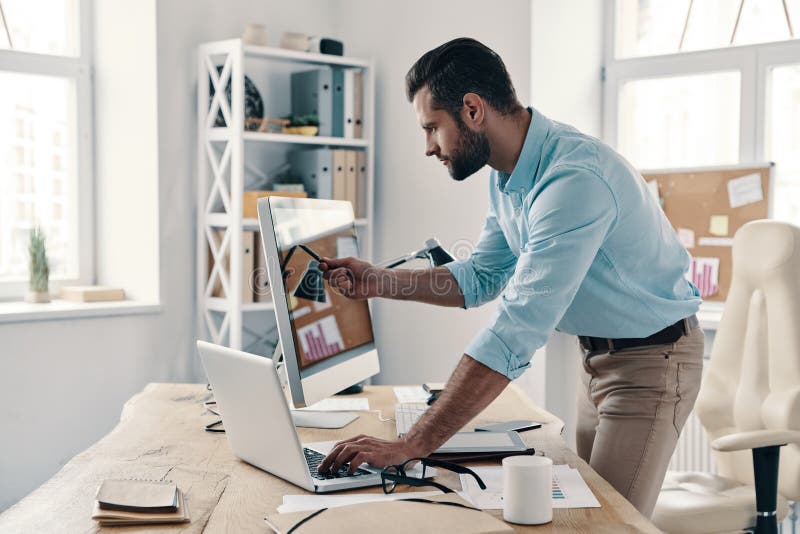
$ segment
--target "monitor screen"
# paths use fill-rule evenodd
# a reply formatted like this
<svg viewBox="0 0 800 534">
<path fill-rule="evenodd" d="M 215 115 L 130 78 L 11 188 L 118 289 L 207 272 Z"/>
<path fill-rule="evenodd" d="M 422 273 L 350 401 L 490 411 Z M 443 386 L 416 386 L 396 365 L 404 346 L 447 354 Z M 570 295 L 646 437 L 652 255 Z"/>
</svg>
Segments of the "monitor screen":
<svg viewBox="0 0 800 534">
<path fill-rule="evenodd" d="M 340 294 L 323 279 L 319 267 L 319 258 L 326 257 L 332 258 L 357 257 L 359 252 L 356 231 L 353 223 L 352 210 L 327 209 L 321 204 L 310 204 L 306 202 L 275 203 L 272 208 L 272 221 L 283 280 L 284 293 L 297 362 L 301 377 L 307 376 L 375 348 L 369 306 L 365 300 L 352 300 Z"/>
</svg>

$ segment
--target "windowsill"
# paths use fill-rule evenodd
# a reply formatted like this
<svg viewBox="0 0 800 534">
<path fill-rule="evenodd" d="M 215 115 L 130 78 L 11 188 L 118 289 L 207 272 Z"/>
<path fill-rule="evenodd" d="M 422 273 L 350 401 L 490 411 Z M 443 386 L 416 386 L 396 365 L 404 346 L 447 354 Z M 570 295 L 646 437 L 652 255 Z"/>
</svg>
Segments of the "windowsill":
<svg viewBox="0 0 800 534">
<path fill-rule="evenodd" d="M 88 303 L 67 301 L 56 299 L 48 303 L 8 302 L 0 302 L 0 324 L 6 323 L 65 319 L 71 319 L 159 313 L 162 306 L 156 302 L 146 302 L 130 300 L 105 302 L 96 302 Z"/>
</svg>

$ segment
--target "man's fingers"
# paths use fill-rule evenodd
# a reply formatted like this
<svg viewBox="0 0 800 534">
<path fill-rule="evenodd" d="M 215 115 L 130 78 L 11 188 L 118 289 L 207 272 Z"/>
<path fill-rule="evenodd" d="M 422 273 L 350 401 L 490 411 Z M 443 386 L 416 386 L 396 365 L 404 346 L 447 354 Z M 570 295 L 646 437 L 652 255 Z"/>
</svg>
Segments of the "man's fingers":
<svg viewBox="0 0 800 534">
<path fill-rule="evenodd" d="M 318 466 L 318 473 L 324 473 L 330 470 L 331 466 L 338 455 L 341 451 L 347 444 L 343 442 L 338 444 L 337 444 Z"/>
<path fill-rule="evenodd" d="M 365 446 L 371 443 L 375 439 L 362 434 L 338 442 L 318 467 L 318 472 L 323 473 L 331 471 L 336 472 L 340 469 L 343 464 L 348 462 L 354 456 L 364 449 Z"/>
<path fill-rule="evenodd" d="M 318 264 L 320 269 L 323 272 L 335 269 L 349 266 L 350 263 L 353 258 L 352 257 L 340 258 L 334 258 L 322 257 L 322 261 Z"/>
<path fill-rule="evenodd" d="M 333 465 L 331 470 L 335 473 L 339 471 L 344 464 L 348 462 L 358 453 L 358 449 L 351 444 L 349 444 L 344 446 L 337 456 L 334 460 Z"/>
<path fill-rule="evenodd" d="M 368 454 L 362 451 L 357 454 L 351 459 L 348 471 L 350 475 L 353 475 L 358 469 L 361 464 L 368 461 Z"/>
</svg>

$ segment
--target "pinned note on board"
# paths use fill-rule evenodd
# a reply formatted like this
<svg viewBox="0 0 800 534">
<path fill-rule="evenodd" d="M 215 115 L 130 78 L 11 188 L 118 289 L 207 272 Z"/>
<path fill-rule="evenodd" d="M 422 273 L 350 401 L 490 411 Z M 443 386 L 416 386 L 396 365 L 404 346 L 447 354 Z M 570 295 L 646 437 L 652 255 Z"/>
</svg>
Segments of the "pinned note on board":
<svg viewBox="0 0 800 534">
<path fill-rule="evenodd" d="M 749 204 L 761 201 L 764 199 L 760 173 L 753 173 L 737 178 L 732 179 L 728 181 L 727 186 L 730 208 L 737 208 Z"/>
<path fill-rule="evenodd" d="M 651 180 L 646 182 L 647 184 L 647 188 L 653 198 L 658 202 L 660 201 L 658 182 L 655 180 Z"/>
<path fill-rule="evenodd" d="M 695 234 L 693 230 L 686 228 L 678 228 L 677 231 L 678 236 L 681 243 L 686 249 L 692 249 L 695 245 Z"/>
<path fill-rule="evenodd" d="M 733 237 L 701 237 L 698 241 L 699 246 L 706 246 L 729 247 L 733 246 Z"/>
<path fill-rule="evenodd" d="M 726 215 L 712 215 L 710 218 L 709 233 L 715 236 L 727 236 L 729 232 L 729 217 Z"/>
</svg>

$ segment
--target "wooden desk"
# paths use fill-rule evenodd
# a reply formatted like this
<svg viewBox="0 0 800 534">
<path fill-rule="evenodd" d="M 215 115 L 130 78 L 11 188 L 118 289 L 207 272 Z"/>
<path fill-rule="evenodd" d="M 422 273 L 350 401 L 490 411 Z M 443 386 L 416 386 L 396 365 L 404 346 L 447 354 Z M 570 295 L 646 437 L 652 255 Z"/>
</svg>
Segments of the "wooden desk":
<svg viewBox="0 0 800 534">
<path fill-rule="evenodd" d="M 104 478 L 130 477 L 174 480 L 186 495 L 192 523 L 177 526 L 125 527 L 126 532 L 272 532 L 262 519 L 281 503 L 283 494 L 301 494 L 304 490 L 246 464 L 233 456 L 224 435 L 205 432 L 203 426 L 216 418 L 202 407 L 210 394 L 202 384 L 150 384 L 125 404 L 120 421 L 114 430 L 90 448 L 76 456 L 51 479 L 0 516 L 0 532 L 93 532 L 100 529 L 90 517 L 96 488 Z M 474 421 L 475 425 L 514 419 L 532 419 L 547 423 L 542 428 L 521 434 L 527 443 L 543 451 L 558 464 L 565 463 L 578 468 L 603 506 L 598 509 L 555 509 L 553 523 L 538 527 L 515 527 L 520 532 L 659 532 L 606 482 L 564 445 L 560 436 L 562 421 L 537 407 L 516 386 L 512 385 Z M 362 413 L 358 420 L 341 430 L 298 429 L 304 442 L 338 439 L 362 433 L 390 439 L 395 435 L 395 422 L 380 422 L 376 413 Z M 392 415 L 395 398 L 390 386 L 374 386 L 365 390 L 371 407 Z M 448 473 L 436 479 L 454 488 L 459 488 L 458 478 Z M 378 487 L 355 491 L 380 492 Z M 495 516 L 502 517 L 502 511 L 494 511 Z"/>
</svg>

